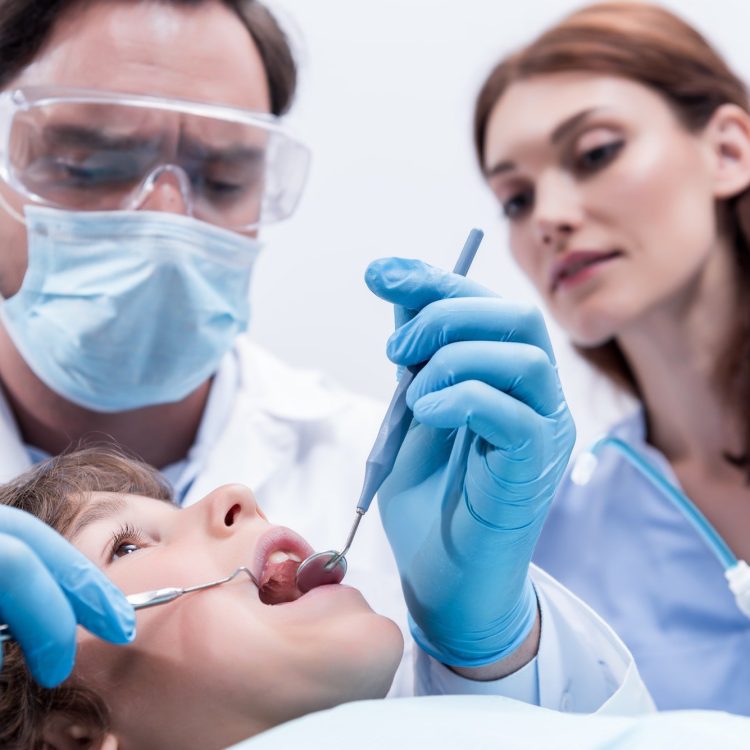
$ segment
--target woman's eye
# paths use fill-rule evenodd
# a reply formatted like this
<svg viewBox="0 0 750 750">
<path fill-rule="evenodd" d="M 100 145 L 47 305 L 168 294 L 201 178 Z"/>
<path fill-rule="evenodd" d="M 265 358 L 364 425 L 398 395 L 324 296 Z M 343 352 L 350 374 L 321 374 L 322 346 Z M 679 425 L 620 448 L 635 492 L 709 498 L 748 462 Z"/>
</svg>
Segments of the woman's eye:
<svg viewBox="0 0 750 750">
<path fill-rule="evenodd" d="M 514 195 L 502 203 L 503 214 L 507 219 L 512 220 L 520 218 L 531 206 L 533 197 L 531 191 L 527 190 Z"/>
<path fill-rule="evenodd" d="M 621 149 L 625 141 L 619 140 L 597 146 L 591 149 L 585 151 L 576 158 L 575 162 L 575 166 L 577 170 L 584 173 L 589 172 L 593 172 L 609 163 L 617 154 Z"/>
</svg>

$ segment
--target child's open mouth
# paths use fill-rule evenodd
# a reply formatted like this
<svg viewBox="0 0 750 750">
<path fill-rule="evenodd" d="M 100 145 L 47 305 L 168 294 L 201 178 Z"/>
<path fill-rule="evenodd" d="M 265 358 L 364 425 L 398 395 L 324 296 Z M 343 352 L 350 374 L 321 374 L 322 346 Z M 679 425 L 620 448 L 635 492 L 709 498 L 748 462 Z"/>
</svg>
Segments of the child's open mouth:
<svg viewBox="0 0 750 750">
<path fill-rule="evenodd" d="M 302 560 L 294 553 L 277 550 L 269 556 L 260 578 L 259 599 L 265 604 L 272 605 L 294 601 L 303 595 L 296 584 L 296 574 Z"/>
</svg>

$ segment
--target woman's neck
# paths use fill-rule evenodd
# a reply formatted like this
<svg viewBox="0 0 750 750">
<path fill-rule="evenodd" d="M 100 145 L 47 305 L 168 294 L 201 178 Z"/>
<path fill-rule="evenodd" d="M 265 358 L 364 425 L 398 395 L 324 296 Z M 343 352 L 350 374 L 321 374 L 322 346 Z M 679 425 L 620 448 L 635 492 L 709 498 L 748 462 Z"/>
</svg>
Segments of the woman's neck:
<svg viewBox="0 0 750 750">
<path fill-rule="evenodd" d="M 619 337 L 618 342 L 629 363 L 640 389 L 646 414 L 649 441 L 665 454 L 670 463 L 688 462 L 701 464 L 709 473 L 728 471 L 727 454 L 740 455 L 745 451 L 742 439 L 744 425 L 736 418 L 737 410 L 716 382 L 717 363 L 724 355 L 737 310 L 736 273 L 729 252 L 716 251 L 703 272 L 690 288 L 652 309 Z"/>
</svg>

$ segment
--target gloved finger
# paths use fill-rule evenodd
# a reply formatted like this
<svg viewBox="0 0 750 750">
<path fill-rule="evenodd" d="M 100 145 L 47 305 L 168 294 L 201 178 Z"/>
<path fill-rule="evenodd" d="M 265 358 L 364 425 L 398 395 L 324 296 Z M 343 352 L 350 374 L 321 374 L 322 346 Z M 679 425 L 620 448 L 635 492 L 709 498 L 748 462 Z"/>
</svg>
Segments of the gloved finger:
<svg viewBox="0 0 750 750">
<path fill-rule="evenodd" d="M 476 380 L 469 380 L 428 394 L 418 399 L 413 406 L 414 417 L 421 423 L 433 427 L 447 429 L 456 429 L 465 425 L 473 432 L 481 437 L 492 446 L 509 455 L 519 466 L 524 460 L 532 465 L 532 473 L 538 464 L 536 459 L 545 440 L 548 420 L 535 412 L 532 408 L 515 398 L 491 386 Z"/>
<path fill-rule="evenodd" d="M 44 687 L 53 687 L 67 678 L 73 668 L 76 646 L 76 618 L 68 600 L 37 555 L 25 542 L 6 534 L 0 534 L 0 620 L 9 625 L 11 633 L 21 646 L 27 664 L 34 678 Z"/>
<path fill-rule="evenodd" d="M 406 308 L 400 305 L 394 305 L 394 330 L 398 330 L 402 326 L 412 320 L 419 311 Z"/>
<path fill-rule="evenodd" d="M 429 265 L 421 261 L 392 257 L 377 260 L 370 263 L 365 274 L 365 281 L 371 291 L 384 300 L 411 310 L 420 310 L 425 306 L 439 299 L 458 297 L 497 297 L 495 293 L 479 284 L 464 277 Z"/>
<path fill-rule="evenodd" d="M 467 381 L 480 381 L 521 401 L 542 416 L 549 416 L 557 410 L 563 397 L 556 369 L 549 360 L 545 352 L 538 347 L 522 343 L 483 341 L 462 341 L 444 346 L 435 353 L 414 379 L 406 394 L 407 404 L 412 410 L 416 402 L 428 394 Z"/>
<path fill-rule="evenodd" d="M 66 595 L 79 623 L 89 631 L 106 640 L 116 643 L 129 643 L 135 635 L 135 614 L 132 606 L 118 588 L 90 561 L 54 530 L 30 514 L 14 508 L 0 507 L 0 530 L 24 542 L 33 550 Z"/>
<path fill-rule="evenodd" d="M 437 301 L 422 309 L 417 316 L 403 325 L 389 338 L 386 355 L 395 363 L 408 366 L 427 361 L 442 347 L 453 342 L 464 341 L 511 341 L 533 345 L 545 353 L 550 363 L 555 364 L 554 353 L 544 320 L 539 310 L 532 305 L 499 298 L 463 298 Z"/>
<path fill-rule="evenodd" d="M 403 325 L 413 318 L 419 311 L 408 309 L 398 305 L 394 305 L 394 329 L 397 330 Z M 396 380 L 399 382 L 406 368 L 402 365 L 397 365 L 396 372 Z"/>
</svg>

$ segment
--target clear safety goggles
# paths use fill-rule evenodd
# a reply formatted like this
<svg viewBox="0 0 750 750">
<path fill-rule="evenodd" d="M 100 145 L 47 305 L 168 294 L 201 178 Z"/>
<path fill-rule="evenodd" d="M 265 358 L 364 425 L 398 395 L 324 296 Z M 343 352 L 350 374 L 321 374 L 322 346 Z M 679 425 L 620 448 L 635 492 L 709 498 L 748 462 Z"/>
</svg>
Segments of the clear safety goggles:
<svg viewBox="0 0 750 750">
<path fill-rule="evenodd" d="M 0 176 L 13 189 L 34 203 L 71 210 L 100 211 L 141 208 L 161 184 L 169 183 L 178 191 L 186 214 L 231 230 L 246 231 L 286 218 L 294 211 L 304 186 L 310 158 L 309 150 L 280 127 L 277 117 L 224 106 L 94 90 L 53 87 L 25 87 L 0 93 Z"/>
</svg>

